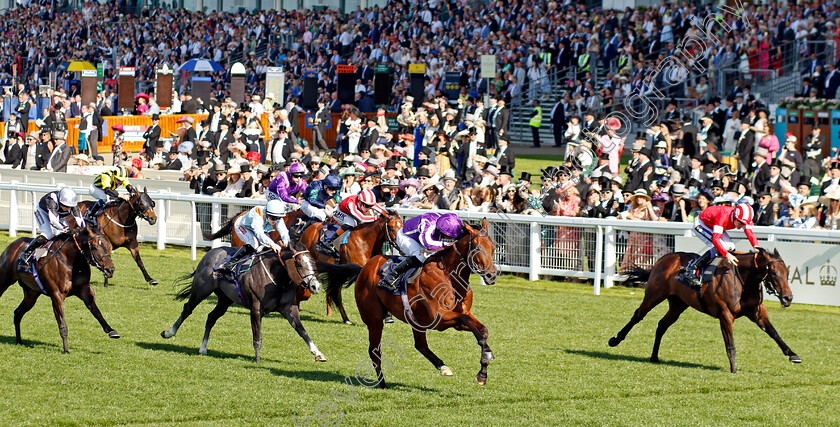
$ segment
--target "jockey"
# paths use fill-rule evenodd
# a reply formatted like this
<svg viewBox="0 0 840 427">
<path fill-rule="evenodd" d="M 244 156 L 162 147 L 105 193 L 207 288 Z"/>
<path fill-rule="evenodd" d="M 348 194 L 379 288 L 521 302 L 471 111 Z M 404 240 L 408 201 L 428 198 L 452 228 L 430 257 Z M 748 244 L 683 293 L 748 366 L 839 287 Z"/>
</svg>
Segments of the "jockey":
<svg viewBox="0 0 840 427">
<path fill-rule="evenodd" d="M 291 195 L 305 191 L 307 187 L 307 183 L 304 179 L 306 172 L 305 167 L 301 164 L 296 162 L 291 165 L 288 171 L 280 173 L 269 185 L 268 191 L 266 195 L 268 200 L 280 200 L 285 203 L 286 211 L 292 211 L 298 209 L 300 201 Z"/>
<path fill-rule="evenodd" d="M 42 197 L 38 204 L 35 216 L 40 233 L 24 250 L 21 258 L 27 262 L 35 249 L 42 246 L 50 239 L 56 235 L 71 230 L 67 217 L 71 216 L 75 219 L 76 229 L 85 227 L 85 222 L 78 207 L 78 196 L 71 188 L 64 188 L 60 190 L 51 192 Z"/>
<path fill-rule="evenodd" d="M 279 254 L 283 246 L 287 246 L 290 242 L 289 233 L 282 218 L 286 215 L 284 203 L 279 200 L 271 200 L 264 207 L 260 206 L 253 207 L 248 213 L 239 217 L 234 224 L 234 231 L 243 243 L 236 253 L 228 257 L 213 270 L 218 272 L 229 273 L 232 266 L 247 255 L 258 252 L 266 247 L 270 247 L 275 253 Z M 280 244 L 273 241 L 269 235 L 273 231 L 277 231 L 280 236 Z"/>
<path fill-rule="evenodd" d="M 111 169 L 105 170 L 96 177 L 89 188 L 89 194 L 97 199 L 97 203 L 91 207 L 88 213 L 88 218 L 95 218 L 96 213 L 108 202 L 121 197 L 127 200 L 127 196 L 120 196 L 116 190 L 121 186 L 125 186 L 126 189 L 130 194 L 134 189 L 128 181 L 128 173 L 126 167 L 121 165 Z"/>
<path fill-rule="evenodd" d="M 342 224 L 340 228 L 341 232 L 346 232 L 356 226 L 362 224 L 373 222 L 378 218 L 377 214 L 386 213 L 387 211 L 376 203 L 375 195 L 370 189 L 361 191 L 359 194 L 349 196 L 340 202 L 338 208 L 334 214 L 334 218 Z M 328 229 L 328 233 L 324 233 L 324 237 L 322 242 L 324 249 L 330 251 L 333 256 L 338 257 L 338 253 L 335 249 L 335 243 L 341 237 L 341 233 Z"/>
<path fill-rule="evenodd" d="M 399 247 L 407 256 L 404 260 L 392 268 L 381 280 L 380 285 L 388 289 L 395 290 L 397 281 L 400 276 L 412 268 L 420 266 L 435 253 L 450 246 L 463 235 L 464 231 L 463 223 L 457 215 L 450 213 L 442 214 L 431 212 L 406 220 L 402 230 L 400 230 L 396 238 L 396 242 Z"/>
<path fill-rule="evenodd" d="M 738 260 L 730 251 L 734 249 L 734 244 L 726 232 L 733 229 L 743 229 L 746 236 L 754 248 L 758 247 L 758 242 L 752 231 L 754 212 L 750 204 L 739 204 L 735 207 L 722 205 L 710 206 L 699 215 L 694 224 L 694 234 L 710 248 L 706 253 L 688 263 L 685 268 L 685 275 L 697 286 L 701 285 L 698 275 L 702 270 L 705 263 L 713 259 L 719 255 L 722 256 L 734 266 L 738 265 Z"/>
<path fill-rule="evenodd" d="M 313 182 L 304 193 L 304 199 L 301 203 L 301 209 L 308 217 L 317 219 L 323 222 L 333 212 L 328 212 L 328 208 L 325 204 L 330 200 L 337 200 L 337 192 L 341 187 L 341 180 L 336 174 L 331 174 L 326 176 L 323 180 Z"/>
</svg>

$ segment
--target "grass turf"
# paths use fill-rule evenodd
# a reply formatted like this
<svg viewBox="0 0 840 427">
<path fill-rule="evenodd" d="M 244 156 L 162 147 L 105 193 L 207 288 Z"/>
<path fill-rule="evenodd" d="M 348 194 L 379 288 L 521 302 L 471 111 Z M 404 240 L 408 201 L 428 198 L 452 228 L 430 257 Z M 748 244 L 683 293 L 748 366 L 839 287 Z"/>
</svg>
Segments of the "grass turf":
<svg viewBox="0 0 840 427">
<path fill-rule="evenodd" d="M 174 301 L 172 280 L 193 268 L 188 249 L 157 250 L 147 244 L 140 250 L 159 286 L 146 285 L 126 250 L 115 252 L 117 270 L 112 287 L 103 288 L 100 274 L 93 275 L 97 301 L 107 321 L 123 335 L 119 340 L 110 340 L 78 299 L 71 297 L 66 305 L 70 354 L 60 354 L 60 339 L 49 302 L 43 296 L 23 321 L 24 346 L 15 346 L 12 313 L 23 295 L 18 285 L 9 288 L 0 300 L 0 425 L 223 424 L 319 424 L 318 419 L 342 425 L 655 425 L 766 424 L 835 425 L 840 408 L 836 334 L 840 308 L 796 305 L 783 311 L 776 300 L 767 301 L 771 319 L 783 338 L 803 359 L 802 365 L 791 364 L 771 339 L 745 318 L 736 322 L 735 335 L 739 373 L 731 376 L 717 320 L 689 309 L 664 337 L 659 365 L 648 363 L 656 322 L 665 314 L 665 303 L 653 311 L 618 348 L 607 347 L 607 340 L 623 326 L 640 303 L 642 289 L 611 288 L 594 297 L 590 286 L 552 282 L 530 282 L 506 275 L 493 287 L 474 286 L 474 313 L 490 330 L 489 343 L 497 358 L 490 366 L 487 386 L 477 386 L 474 377 L 479 368 L 479 349 L 471 333 L 451 331 L 429 333 L 429 345 L 455 372 L 455 377 L 443 377 L 414 349 L 409 327 L 401 323 L 385 326 L 385 337 L 393 340 L 404 352 L 384 349 L 393 366 L 384 373 L 391 388 L 383 391 L 359 386 L 354 376 L 367 359 L 367 329 L 361 325 L 350 288 L 344 293 L 353 327 L 325 317 L 322 294 L 301 305 L 304 325 L 329 362 L 318 364 L 286 321 L 276 314 L 264 319 L 263 361 L 254 363 L 248 312 L 233 306 L 214 328 L 207 357 L 197 354 L 207 315 L 215 301 L 202 303 L 174 337 L 165 341 L 159 334 L 179 316 L 182 304 Z M 10 241 L 7 235 L 0 235 L 3 247 Z"/>
</svg>

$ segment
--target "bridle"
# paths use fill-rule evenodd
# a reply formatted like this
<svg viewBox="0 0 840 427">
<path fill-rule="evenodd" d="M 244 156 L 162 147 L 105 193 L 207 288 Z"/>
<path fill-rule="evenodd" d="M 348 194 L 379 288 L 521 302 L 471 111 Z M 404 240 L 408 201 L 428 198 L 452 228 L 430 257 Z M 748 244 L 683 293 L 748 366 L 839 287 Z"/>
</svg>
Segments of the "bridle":
<svg viewBox="0 0 840 427">
<path fill-rule="evenodd" d="M 779 297 L 779 291 L 773 286 L 768 286 L 768 277 L 777 276 L 776 273 L 771 271 L 770 265 L 776 262 L 782 262 L 782 259 L 776 258 L 771 258 L 765 265 L 764 275 L 762 277 L 759 282 L 759 289 L 764 288 L 769 295 Z M 743 286 L 745 282 L 741 276 L 739 270 L 736 266 L 733 270 Z M 753 259 L 754 267 L 758 269 L 757 257 L 760 252 L 753 252 Z"/>
<path fill-rule="evenodd" d="M 471 260 L 476 256 L 479 250 L 484 250 L 479 246 L 474 244 L 473 241 L 479 237 L 490 237 L 486 230 L 480 229 L 478 234 L 470 237 L 467 242 L 467 248 L 466 252 L 462 254 L 458 249 L 458 245 L 456 244 L 452 246 L 457 255 L 463 259 L 466 259 L 468 267 L 474 272 L 480 274 L 474 266 L 469 265 Z M 498 268 L 495 267 L 495 260 L 492 260 L 492 267 L 497 272 L 492 275 L 496 276 L 498 272 Z"/>
<path fill-rule="evenodd" d="M 401 256 L 406 256 L 406 255 L 396 242 L 395 236 L 393 238 L 389 232 L 389 224 L 391 220 L 397 219 L 400 217 L 394 217 L 389 215 L 386 220 L 380 223 L 380 230 L 385 236 L 387 242 L 391 248 L 395 248 Z M 381 216 L 383 218 L 387 217 Z"/>
<path fill-rule="evenodd" d="M 304 262 L 298 259 L 298 256 L 302 256 L 310 253 L 309 250 L 296 251 L 292 250 L 293 254 L 292 257 L 295 261 L 295 265 L 297 269 L 299 274 L 301 273 L 301 268 L 305 265 L 308 271 L 302 272 L 305 274 L 301 274 L 302 280 L 303 278 L 302 284 L 308 278 L 316 277 L 315 270 L 312 265 L 311 257 Z"/>
<path fill-rule="evenodd" d="M 111 216 L 108 212 L 103 209 L 102 212 L 109 220 L 99 228 L 103 228 L 110 223 L 113 223 L 121 228 L 126 228 L 136 226 L 136 218 L 139 217 L 147 222 L 152 223 L 149 217 L 145 212 L 151 207 L 146 207 L 139 194 L 136 196 L 138 200 L 136 204 L 131 202 L 131 199 L 127 200 L 121 200 L 116 210 L 117 214 L 126 204 L 132 209 L 134 216 L 130 218 L 133 222 L 125 224 L 119 223 L 114 216 Z"/>
<path fill-rule="evenodd" d="M 110 254 L 107 254 L 96 259 L 91 241 L 97 238 L 101 238 L 104 239 L 104 235 L 100 233 L 92 236 L 88 238 L 87 242 L 85 242 L 85 246 L 87 250 L 83 250 L 75 234 L 71 235 L 75 244 L 80 253 L 82 253 L 88 263 L 94 266 L 99 270 L 104 272 L 105 269 L 101 261 L 107 258 L 110 258 Z"/>
</svg>

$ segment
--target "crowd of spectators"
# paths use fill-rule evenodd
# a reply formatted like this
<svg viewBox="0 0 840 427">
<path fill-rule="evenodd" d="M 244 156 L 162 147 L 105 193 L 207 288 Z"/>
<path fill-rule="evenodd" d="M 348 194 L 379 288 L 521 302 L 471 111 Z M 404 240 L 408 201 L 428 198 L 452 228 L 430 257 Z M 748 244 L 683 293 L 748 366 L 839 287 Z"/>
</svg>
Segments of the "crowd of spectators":
<svg viewBox="0 0 840 427">
<path fill-rule="evenodd" d="M 435 96 L 444 90 L 444 72 L 461 71 L 460 85 L 472 97 L 485 93 L 506 98 L 509 105 L 548 94 L 550 83 L 568 85 L 573 102 L 591 107 L 618 102 L 625 96 L 665 86 L 657 69 L 666 57 L 685 50 L 700 58 L 687 64 L 693 69 L 740 69 L 742 82 L 771 76 L 762 70 L 781 68 L 784 43 L 792 40 L 817 41 L 840 39 L 835 5 L 820 0 L 803 4 L 749 5 L 737 16 L 719 9 L 720 23 L 710 26 L 715 38 L 704 37 L 698 24 L 716 10 L 710 5 L 662 1 L 658 7 L 632 9 L 587 11 L 582 4 L 552 1 L 523 2 L 420 1 L 390 1 L 384 6 L 343 13 L 339 11 L 263 10 L 237 13 L 195 12 L 181 9 L 147 8 L 132 14 L 119 2 L 91 3 L 65 13 L 57 13 L 51 2 L 41 0 L 6 10 L 0 28 L 3 32 L 0 86 L 14 86 L 12 81 L 23 82 L 28 91 L 48 83 L 50 72 L 56 70 L 60 87 L 72 93 L 70 84 L 78 75 L 64 71 L 60 64 L 75 59 L 104 64 L 106 89 L 115 89 L 118 67 L 134 66 L 141 91 L 147 93 L 153 86 L 155 67 L 165 63 L 175 67 L 192 58 L 210 58 L 228 68 L 233 62 L 242 62 L 248 70 L 248 95 L 266 96 L 265 77 L 268 66 L 283 66 L 286 73 L 287 94 L 273 94 L 282 100 L 301 95 L 303 68 L 317 68 L 319 89 L 324 95 L 336 90 L 336 65 L 353 64 L 359 68 L 355 93 L 370 94 L 374 65 L 387 64 L 393 68 L 395 101 L 389 107 L 398 109 L 407 93 L 407 64 L 426 64 L 426 96 Z M 686 83 L 671 87 L 669 96 L 706 98 L 720 81 L 693 75 Z M 481 54 L 496 54 L 498 75 L 491 80 L 481 78 L 479 68 Z M 228 72 L 212 73 L 214 96 L 220 101 L 228 96 Z M 707 55 L 695 55 L 700 45 L 680 46 L 681 39 L 698 35 L 708 44 Z"/>
</svg>

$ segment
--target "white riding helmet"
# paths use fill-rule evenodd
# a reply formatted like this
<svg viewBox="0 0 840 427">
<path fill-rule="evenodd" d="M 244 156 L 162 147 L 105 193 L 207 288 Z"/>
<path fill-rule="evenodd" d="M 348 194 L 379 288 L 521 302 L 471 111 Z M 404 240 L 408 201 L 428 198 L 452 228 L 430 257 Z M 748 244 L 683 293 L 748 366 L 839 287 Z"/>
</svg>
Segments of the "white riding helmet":
<svg viewBox="0 0 840 427">
<path fill-rule="evenodd" d="M 76 193 L 72 189 L 68 188 L 62 188 L 58 194 L 58 200 L 61 205 L 67 207 L 73 208 L 77 207 L 78 203 L 78 197 Z"/>
<path fill-rule="evenodd" d="M 266 216 L 269 217 L 280 218 L 285 216 L 286 212 L 285 203 L 280 200 L 270 200 L 266 205 Z"/>
</svg>

